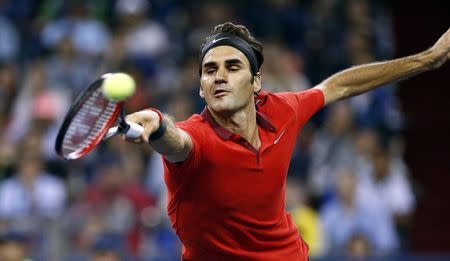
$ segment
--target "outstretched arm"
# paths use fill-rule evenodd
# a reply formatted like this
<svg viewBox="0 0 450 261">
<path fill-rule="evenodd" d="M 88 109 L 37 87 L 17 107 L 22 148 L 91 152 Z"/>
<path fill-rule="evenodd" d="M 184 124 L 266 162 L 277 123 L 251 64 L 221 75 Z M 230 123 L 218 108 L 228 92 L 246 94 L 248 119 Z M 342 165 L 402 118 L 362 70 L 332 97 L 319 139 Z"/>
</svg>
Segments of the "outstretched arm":
<svg viewBox="0 0 450 261">
<path fill-rule="evenodd" d="M 426 71 L 438 68 L 450 58 L 450 29 L 440 37 L 440 38 L 432 47 L 420 53 L 413 55 L 397 59 L 382 62 L 378 62 L 352 67 L 333 75 L 315 87 L 323 91 L 325 98 L 325 104 L 364 93 L 382 85 L 404 79 Z"/>
<path fill-rule="evenodd" d="M 156 151 L 165 156 L 168 161 L 173 162 L 179 162 L 183 161 L 188 157 L 193 145 L 191 138 L 185 131 L 175 126 L 174 122 L 168 116 L 164 116 L 162 120 L 166 125 L 166 129 L 161 137 L 154 140 L 149 140 L 150 135 L 158 130 L 160 126 L 161 118 L 155 111 L 149 110 L 142 110 L 126 116 L 126 120 L 142 125 L 144 128 L 144 132 L 141 137 L 133 140 L 127 140 L 136 143 L 149 143 Z"/>
</svg>

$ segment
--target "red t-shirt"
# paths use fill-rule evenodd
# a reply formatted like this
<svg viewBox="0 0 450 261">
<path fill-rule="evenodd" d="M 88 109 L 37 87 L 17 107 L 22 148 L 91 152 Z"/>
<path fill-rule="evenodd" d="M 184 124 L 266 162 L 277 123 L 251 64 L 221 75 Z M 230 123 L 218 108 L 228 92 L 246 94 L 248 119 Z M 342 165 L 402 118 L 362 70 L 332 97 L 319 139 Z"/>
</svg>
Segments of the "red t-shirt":
<svg viewBox="0 0 450 261">
<path fill-rule="evenodd" d="M 173 226 L 183 245 L 183 260 L 281 260 L 285 261 L 294 260 L 307 261 L 308 247 L 300 237 L 292 219 L 285 209 L 285 183 L 291 156 L 300 130 L 311 116 L 324 105 L 324 96 L 320 90 L 312 89 L 298 93 L 261 93 L 257 98 L 257 118 L 259 134 L 262 144 L 258 151 L 241 137 L 228 131 L 217 124 L 206 108 L 201 115 L 194 115 L 184 122 L 180 122 L 176 125 L 189 133 L 193 142 L 193 151 L 183 163 L 171 163 L 165 160 L 165 181 L 169 192 L 168 212 Z"/>
</svg>

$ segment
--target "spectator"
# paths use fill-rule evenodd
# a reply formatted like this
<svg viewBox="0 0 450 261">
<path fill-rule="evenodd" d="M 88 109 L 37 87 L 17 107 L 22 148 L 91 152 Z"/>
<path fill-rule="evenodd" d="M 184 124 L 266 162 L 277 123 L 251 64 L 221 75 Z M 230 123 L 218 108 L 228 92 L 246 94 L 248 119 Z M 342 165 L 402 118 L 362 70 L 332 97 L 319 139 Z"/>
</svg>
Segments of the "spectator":
<svg viewBox="0 0 450 261">
<path fill-rule="evenodd" d="M 371 191 L 375 196 L 375 200 L 381 204 L 387 211 L 394 221 L 401 240 L 402 247 L 406 247 L 411 218 L 415 205 L 415 199 L 407 168 L 400 156 L 395 154 L 389 150 L 388 145 L 378 141 L 370 157 L 371 168 L 370 175 L 363 176 L 362 185 L 366 191 Z"/>
<path fill-rule="evenodd" d="M 51 126 L 53 122 L 62 117 L 66 111 L 70 101 L 69 93 L 65 93 L 61 90 L 48 88 L 48 77 L 46 68 L 44 63 L 38 60 L 28 66 L 28 70 L 25 74 L 23 84 L 18 93 L 17 97 L 12 102 L 12 106 L 11 119 L 5 134 L 8 139 L 14 142 L 21 140 L 34 125 L 36 120 L 45 120 L 45 127 Z"/>
<path fill-rule="evenodd" d="M 11 61 L 18 57 L 17 56 L 19 51 L 19 34 L 13 23 L 8 22 L 10 21 L 4 17 L 0 16 L 0 62 Z"/>
<path fill-rule="evenodd" d="M 411 214 L 415 203 L 411 185 L 408 176 L 408 172 L 404 163 L 398 155 L 392 155 L 387 146 L 379 143 L 378 143 L 372 155 L 372 172 L 367 181 L 381 201 L 385 203 L 388 210 L 394 217 L 400 219 L 405 218 Z"/>
<path fill-rule="evenodd" d="M 355 233 L 351 238 L 348 243 L 346 247 L 346 256 L 348 256 L 353 260 L 364 260 L 373 255 L 373 245 L 372 243 L 366 235 L 362 233 Z"/>
<path fill-rule="evenodd" d="M 8 121 L 12 110 L 12 104 L 18 93 L 20 84 L 19 71 L 17 67 L 14 63 L 3 63 L 2 64 L 0 60 L 0 114 L 4 114 L 7 117 L 6 121 Z"/>
<path fill-rule="evenodd" d="M 263 86 L 264 90 L 275 92 L 292 91 L 300 91 L 308 89 L 312 86 L 303 71 L 303 61 L 301 56 L 289 50 L 278 43 L 276 44 L 271 44 L 265 45 L 265 55 L 267 62 L 264 67 L 265 80 Z"/>
<path fill-rule="evenodd" d="M 331 106 L 323 127 L 315 134 L 311 149 L 311 164 L 308 175 L 309 180 L 312 191 L 317 198 L 326 200 L 330 193 L 333 183 L 334 178 L 332 176 L 336 168 L 343 164 L 352 162 L 355 156 L 351 140 L 354 126 L 353 113 L 348 103 L 344 102 L 340 102 Z"/>
<path fill-rule="evenodd" d="M 28 260 L 30 257 L 30 244 L 29 239 L 26 234 L 16 231 L 6 231 L 0 234 L 0 260 L 5 261 L 19 261 Z"/>
<path fill-rule="evenodd" d="M 148 1 L 144 0 L 118 0 L 115 7 L 115 12 L 119 19 L 118 34 L 122 35 L 123 37 L 125 52 L 125 56 L 131 59 L 138 64 L 145 73 L 149 75 L 153 75 L 157 69 L 156 59 L 161 58 L 167 51 L 170 43 L 169 41 L 167 29 L 157 21 L 149 18 L 151 9 Z"/>
<path fill-rule="evenodd" d="M 368 195 L 366 191 L 363 191 L 359 185 L 357 176 L 352 169 L 348 168 L 340 168 L 336 174 L 336 197 L 324 205 L 321 211 L 321 217 L 323 224 L 324 237 L 326 248 L 326 253 L 334 255 L 343 255 L 345 251 L 345 247 L 351 242 L 352 236 L 356 233 L 364 233 L 374 245 L 373 254 L 379 256 L 392 254 L 396 249 L 398 242 L 397 235 L 394 226 L 394 221 L 385 208 L 377 202 L 368 199 L 373 195 Z"/>
<path fill-rule="evenodd" d="M 306 186 L 292 178 L 287 180 L 286 189 L 286 208 L 292 215 L 300 234 L 309 247 L 309 257 L 316 257 L 322 255 L 323 253 L 322 226 L 319 215 L 316 210 L 311 207 L 308 197 L 308 192 Z"/>
<path fill-rule="evenodd" d="M 16 222 L 22 219 L 45 218 L 56 219 L 62 214 L 66 206 L 66 192 L 64 184 L 61 180 L 53 175 L 46 172 L 45 165 L 40 152 L 40 135 L 32 133 L 27 138 L 22 145 L 20 149 L 21 154 L 17 156 L 17 168 L 14 175 L 0 183 L 0 218 L 8 220 L 12 222 Z"/>
<path fill-rule="evenodd" d="M 124 156 L 119 157 L 113 154 L 103 155 L 102 160 L 96 167 L 94 183 L 88 184 L 77 209 L 81 213 L 73 213 L 76 215 L 88 215 L 101 220 L 100 231 L 104 230 L 125 235 L 126 240 L 126 244 L 131 253 L 137 255 L 139 252 L 142 238 L 143 228 L 142 219 L 147 208 L 154 206 L 154 199 L 145 189 L 140 183 L 136 173 L 142 173 L 143 169 L 137 161 L 139 156 L 129 157 Z"/>
<path fill-rule="evenodd" d="M 71 1 L 68 5 L 68 12 L 61 19 L 51 20 L 44 27 L 42 33 L 42 41 L 47 48 L 51 49 L 55 49 L 58 44 L 66 37 L 72 44 L 77 54 L 88 57 L 98 57 L 105 51 L 110 42 L 110 33 L 108 28 L 101 22 L 91 16 L 87 1 Z"/>
<path fill-rule="evenodd" d="M 120 235 L 113 234 L 109 233 L 105 233 L 98 236 L 95 241 L 91 249 L 91 259 L 89 260 L 96 261 L 120 261 L 125 259 L 124 251 L 124 245 L 123 240 Z"/>
<path fill-rule="evenodd" d="M 93 73 L 95 73 L 94 65 L 88 61 L 81 59 L 81 57 L 76 54 L 72 40 L 68 37 L 63 37 L 56 44 L 53 55 L 45 60 L 48 77 L 48 82 L 47 84 L 48 88 L 55 89 L 61 92 L 69 93 L 72 97 L 82 89 L 86 87 L 88 83 L 93 77 Z"/>
</svg>

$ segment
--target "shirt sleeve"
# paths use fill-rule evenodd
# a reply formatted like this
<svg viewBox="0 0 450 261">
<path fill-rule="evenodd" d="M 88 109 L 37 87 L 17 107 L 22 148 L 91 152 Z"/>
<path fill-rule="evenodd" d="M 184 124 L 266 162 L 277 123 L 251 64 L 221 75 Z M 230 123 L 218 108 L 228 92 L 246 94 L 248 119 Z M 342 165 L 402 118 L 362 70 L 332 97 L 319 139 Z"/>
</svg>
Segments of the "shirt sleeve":
<svg viewBox="0 0 450 261">
<path fill-rule="evenodd" d="M 279 93 L 280 97 L 286 100 L 286 101 L 294 110 L 297 116 L 297 122 L 299 126 L 303 126 L 312 116 L 324 106 L 325 101 L 323 92 L 321 90 L 312 88 L 305 91 L 299 92 L 289 92 Z"/>
<path fill-rule="evenodd" d="M 194 126 L 196 124 L 191 124 L 188 122 L 180 122 L 175 125 L 185 131 L 186 131 L 191 138 L 193 144 L 193 148 L 187 158 L 182 162 L 173 163 L 167 160 L 167 158 L 163 156 L 163 159 L 166 170 L 172 175 L 178 175 L 178 173 L 188 173 L 187 171 L 190 169 L 194 169 L 198 164 L 201 160 L 202 153 L 201 152 L 202 145 L 204 142 L 205 136 L 200 133 L 201 128 Z"/>
</svg>

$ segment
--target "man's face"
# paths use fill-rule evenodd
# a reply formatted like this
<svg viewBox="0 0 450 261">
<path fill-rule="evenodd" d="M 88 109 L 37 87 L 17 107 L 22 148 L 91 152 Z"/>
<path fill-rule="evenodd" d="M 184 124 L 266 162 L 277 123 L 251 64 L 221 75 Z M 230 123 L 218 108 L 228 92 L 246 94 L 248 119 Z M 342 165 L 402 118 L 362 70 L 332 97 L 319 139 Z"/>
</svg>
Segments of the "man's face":
<svg viewBox="0 0 450 261">
<path fill-rule="evenodd" d="M 258 75 L 252 83 L 253 76 L 250 70 L 250 65 L 245 55 L 237 49 L 229 46 L 218 46 L 208 51 L 203 60 L 202 67 L 202 74 L 200 82 L 201 85 L 200 94 L 206 101 L 209 108 L 215 112 L 228 114 L 236 112 L 249 106 L 254 106 L 253 92 L 260 90 L 260 78 Z"/>
</svg>

